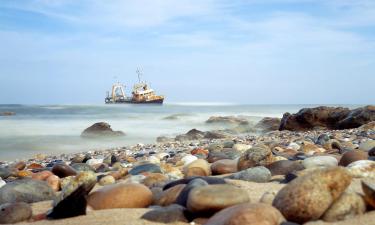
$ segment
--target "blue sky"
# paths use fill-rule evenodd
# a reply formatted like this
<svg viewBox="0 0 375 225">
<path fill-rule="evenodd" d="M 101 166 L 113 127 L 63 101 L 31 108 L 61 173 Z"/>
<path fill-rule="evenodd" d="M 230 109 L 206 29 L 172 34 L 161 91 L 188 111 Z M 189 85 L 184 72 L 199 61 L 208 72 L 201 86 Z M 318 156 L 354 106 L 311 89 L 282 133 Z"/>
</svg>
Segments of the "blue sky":
<svg viewBox="0 0 375 225">
<path fill-rule="evenodd" d="M 296 104 L 300 103 L 323 104 L 371 104 L 375 103 L 374 85 L 375 81 L 375 1 L 370 0 L 177 0 L 29 0 L 0 0 L 0 103 L 43 104 L 99 104 L 103 102 L 105 93 L 114 81 L 119 80 L 126 84 L 133 84 L 137 79 L 135 71 L 138 66 L 142 68 L 144 76 L 159 93 L 166 95 L 169 102 L 228 102 L 258 104 Z"/>
</svg>

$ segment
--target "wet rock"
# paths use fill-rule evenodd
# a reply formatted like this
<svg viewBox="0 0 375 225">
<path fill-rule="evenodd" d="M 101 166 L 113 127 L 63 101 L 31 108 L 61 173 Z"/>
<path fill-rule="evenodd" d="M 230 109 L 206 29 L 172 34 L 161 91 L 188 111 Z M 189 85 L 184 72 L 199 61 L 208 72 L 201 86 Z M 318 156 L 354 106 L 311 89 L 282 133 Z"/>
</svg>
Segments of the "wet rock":
<svg viewBox="0 0 375 225">
<path fill-rule="evenodd" d="M 206 122 L 206 123 L 211 124 L 222 124 L 239 125 L 248 125 L 249 123 L 246 119 L 238 117 L 230 116 L 211 116 Z"/>
<path fill-rule="evenodd" d="M 110 175 L 108 175 L 103 177 L 99 180 L 99 184 L 103 186 L 111 184 L 114 184 L 116 182 L 114 177 Z"/>
<path fill-rule="evenodd" d="M 359 145 L 359 149 L 364 150 L 362 151 L 367 151 L 367 152 L 374 148 L 375 148 L 375 140 L 369 140 L 364 142 L 363 142 Z"/>
<path fill-rule="evenodd" d="M 217 161 L 212 164 L 211 165 L 211 170 L 213 175 L 218 175 L 222 174 L 233 173 L 237 172 L 237 161 L 235 160 L 227 159 L 223 159 Z"/>
<path fill-rule="evenodd" d="M 206 133 L 196 129 L 192 129 L 186 133 L 186 137 L 187 136 L 189 140 L 193 140 L 202 139 L 204 136 L 205 134 Z"/>
<path fill-rule="evenodd" d="M 298 171 L 304 169 L 304 166 L 298 161 L 281 160 L 272 163 L 266 166 L 270 171 L 272 175 L 272 176 L 279 175 L 286 175 L 294 171 Z"/>
<path fill-rule="evenodd" d="M 207 161 L 202 159 L 198 159 L 189 164 L 184 167 L 184 173 L 185 177 L 200 176 L 207 176 L 211 175 L 211 171 L 210 166 Z"/>
<path fill-rule="evenodd" d="M 231 175 L 226 177 L 226 178 L 231 179 L 248 181 L 260 183 L 264 183 L 269 181 L 271 178 L 271 172 L 266 168 L 262 166 L 257 166 L 259 167 L 255 167 L 240 171 Z"/>
<path fill-rule="evenodd" d="M 320 169 L 301 177 L 296 178 L 279 191 L 273 202 L 273 206 L 280 210 L 287 220 L 292 222 L 303 223 L 312 220 L 316 220 L 320 218 L 333 202 L 337 200 L 351 182 L 351 176 L 343 167 L 335 167 L 334 168 Z"/>
<path fill-rule="evenodd" d="M 89 138 L 108 137 L 115 137 L 124 136 L 125 134 L 124 132 L 120 131 L 113 131 L 111 127 L 108 123 L 102 122 L 98 122 L 87 128 L 81 133 L 81 137 L 85 138 Z"/>
<path fill-rule="evenodd" d="M 152 192 L 145 186 L 141 184 L 127 183 L 128 184 L 121 183 L 116 184 L 108 185 L 90 194 L 88 199 L 88 203 L 93 209 L 97 210 L 101 209 L 124 208 L 144 208 L 149 206 L 152 202 Z"/>
<path fill-rule="evenodd" d="M 183 189 L 180 193 L 178 197 L 177 198 L 175 203 L 180 205 L 186 207 L 186 206 L 188 199 L 189 193 L 195 188 L 203 186 L 207 186 L 208 184 L 205 180 L 198 178 L 191 180 Z"/>
<path fill-rule="evenodd" d="M 281 119 L 280 118 L 264 117 L 263 119 L 258 122 L 255 126 L 255 128 L 260 129 L 266 132 L 270 131 L 274 131 L 279 129 L 281 121 Z"/>
<path fill-rule="evenodd" d="M 129 171 L 129 174 L 134 175 L 136 175 L 144 173 L 162 173 L 161 170 L 160 166 L 152 163 L 147 163 L 143 164 L 136 166 Z"/>
<path fill-rule="evenodd" d="M 342 166 L 346 167 L 347 166 L 353 162 L 361 160 L 367 160 L 368 158 L 368 153 L 360 150 L 353 150 L 351 151 L 345 152 L 342 156 L 339 162 L 339 165 Z"/>
<path fill-rule="evenodd" d="M 363 199 L 359 194 L 355 193 L 343 193 L 330 207 L 324 214 L 322 218 L 324 221 L 331 222 L 349 219 L 357 215 L 364 214 L 366 210 L 366 205 Z"/>
<path fill-rule="evenodd" d="M 347 168 L 349 172 L 353 177 L 358 178 L 375 178 L 375 161 L 365 160 L 358 160 L 360 161 L 356 161 L 348 165 Z"/>
<path fill-rule="evenodd" d="M 361 183 L 364 194 L 364 198 L 368 205 L 369 205 L 373 208 L 375 208 L 375 183 L 374 181 L 366 180 L 362 180 Z"/>
<path fill-rule="evenodd" d="M 309 168 L 323 167 L 327 168 L 331 167 L 335 167 L 338 165 L 338 161 L 335 157 L 329 156 L 312 156 L 314 157 L 310 157 L 303 160 L 302 163 L 303 166 L 308 169 Z"/>
<path fill-rule="evenodd" d="M 91 166 L 85 163 L 75 163 L 71 165 L 72 168 L 78 172 L 85 172 L 89 171 L 91 172 L 95 172 L 95 169 Z"/>
<path fill-rule="evenodd" d="M 52 168 L 52 173 L 53 173 L 59 177 L 61 178 L 69 176 L 74 176 L 78 173 L 70 166 L 62 163 L 57 163 L 59 164 L 55 164 Z"/>
<path fill-rule="evenodd" d="M 21 222 L 30 219 L 32 215 L 32 211 L 31 207 L 27 204 L 23 202 L 19 202 L 15 203 L 7 203 L 0 205 L 0 224 L 11 224 Z"/>
<path fill-rule="evenodd" d="M 238 171 L 243 170 L 252 167 L 259 166 L 263 166 L 267 165 L 271 163 L 273 159 L 272 153 L 269 147 L 265 145 L 257 145 L 248 150 L 239 158 L 238 163 Z"/>
<path fill-rule="evenodd" d="M 22 180 L 17 180 L 8 183 L 0 189 L 0 204 L 17 202 L 21 202 L 32 203 L 47 200 L 52 200 L 55 196 L 54 191 L 49 187 L 47 183 L 43 181 L 34 180 L 30 179 L 20 179 Z"/>
<path fill-rule="evenodd" d="M 150 211 L 144 214 L 141 218 L 149 221 L 163 223 L 187 222 L 188 222 L 184 215 L 184 212 L 185 208 L 179 205 L 174 204 L 166 207 L 157 207 Z"/>
<path fill-rule="evenodd" d="M 375 121 L 375 106 L 373 105 L 367 105 L 369 106 L 362 107 L 355 109 L 351 110 L 349 113 L 345 118 L 338 122 L 336 128 L 339 129 L 347 129 L 356 128 L 366 124 L 370 122 Z"/>
<path fill-rule="evenodd" d="M 204 225 L 237 225 L 241 224 L 252 225 L 277 225 L 281 224 L 285 220 L 279 211 L 270 205 L 265 204 L 261 203 L 245 203 L 226 208 L 217 213 L 208 220 Z"/>
<path fill-rule="evenodd" d="M 162 192 L 160 198 L 158 198 L 155 202 L 156 205 L 165 206 L 167 206 L 174 203 L 179 195 L 186 185 L 187 184 L 180 184 L 175 186 L 174 186 Z"/>
<path fill-rule="evenodd" d="M 220 184 L 218 185 L 201 186 L 193 189 L 189 194 L 187 203 L 187 207 L 190 212 L 203 214 L 211 214 L 225 208 L 238 204 L 245 203 L 250 201 L 249 197 L 246 191 L 232 185 L 226 184 Z"/>
</svg>

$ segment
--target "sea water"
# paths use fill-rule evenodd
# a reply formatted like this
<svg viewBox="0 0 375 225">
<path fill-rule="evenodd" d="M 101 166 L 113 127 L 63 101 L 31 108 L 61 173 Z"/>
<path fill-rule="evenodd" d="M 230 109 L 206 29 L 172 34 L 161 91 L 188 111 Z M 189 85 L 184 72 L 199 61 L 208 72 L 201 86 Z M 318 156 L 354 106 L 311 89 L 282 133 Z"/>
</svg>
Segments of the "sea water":
<svg viewBox="0 0 375 225">
<path fill-rule="evenodd" d="M 245 116 L 254 124 L 264 117 L 281 117 L 286 112 L 294 113 L 304 107 L 314 107 L 314 105 L 245 105 L 209 103 L 174 103 L 176 104 L 152 105 L 133 105 L 129 104 L 107 105 L 0 105 L 0 113 L 5 111 L 16 112 L 15 116 L 0 116 L 0 161 L 6 160 L 25 159 L 39 153 L 58 155 L 64 153 L 69 153 L 112 148 L 133 145 L 139 143 L 155 143 L 157 136 L 173 136 L 184 133 L 193 128 L 205 131 L 220 128 L 204 123 L 211 116 Z M 79 136 L 83 130 L 96 122 L 106 122 L 110 124 L 113 130 L 119 130 L 125 132 L 127 136 L 111 139 L 84 139 Z M 356 106 L 346 106 L 352 109 Z"/>
</svg>

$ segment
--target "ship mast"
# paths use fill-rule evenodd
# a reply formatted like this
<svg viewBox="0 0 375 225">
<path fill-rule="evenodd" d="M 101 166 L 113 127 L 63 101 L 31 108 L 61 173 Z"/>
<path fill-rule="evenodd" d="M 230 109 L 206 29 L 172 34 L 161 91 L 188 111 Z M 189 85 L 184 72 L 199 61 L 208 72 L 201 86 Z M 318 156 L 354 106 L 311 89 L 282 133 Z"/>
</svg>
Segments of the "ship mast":
<svg viewBox="0 0 375 225">
<path fill-rule="evenodd" d="M 141 78 L 140 78 L 142 74 L 139 68 L 137 68 L 136 72 L 138 76 L 139 83 L 141 83 Z"/>
</svg>

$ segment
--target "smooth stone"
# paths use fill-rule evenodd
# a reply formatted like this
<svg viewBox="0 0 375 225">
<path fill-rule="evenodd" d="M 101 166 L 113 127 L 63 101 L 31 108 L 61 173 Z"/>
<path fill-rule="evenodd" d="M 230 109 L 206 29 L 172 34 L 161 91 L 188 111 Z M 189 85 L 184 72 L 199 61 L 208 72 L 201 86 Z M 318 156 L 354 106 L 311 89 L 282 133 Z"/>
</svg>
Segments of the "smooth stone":
<svg viewBox="0 0 375 225">
<path fill-rule="evenodd" d="M 24 161 L 20 161 L 15 163 L 9 166 L 12 168 L 14 168 L 18 170 L 24 170 L 26 167 L 26 163 Z"/>
<path fill-rule="evenodd" d="M 375 181 L 362 180 L 361 182 L 363 193 L 364 191 L 364 198 L 368 205 L 369 205 L 373 208 L 375 208 Z"/>
<path fill-rule="evenodd" d="M 168 180 L 168 177 L 160 173 L 151 173 L 146 176 L 146 178 L 141 182 L 145 185 L 150 188 L 153 187 L 163 187 Z"/>
<path fill-rule="evenodd" d="M 272 203 L 276 195 L 276 192 L 272 191 L 273 192 L 268 191 L 264 193 L 261 197 L 259 201 L 261 203 L 263 203 L 267 204 L 272 205 Z"/>
<path fill-rule="evenodd" d="M 53 173 L 47 170 L 46 170 L 44 171 L 43 171 L 32 174 L 32 179 L 39 180 L 44 181 L 42 180 L 47 180 L 47 178 L 55 174 L 53 174 Z"/>
<path fill-rule="evenodd" d="M 368 151 L 368 155 L 371 157 L 374 157 L 375 155 L 375 147 L 373 148 L 372 149 Z"/>
<path fill-rule="evenodd" d="M 265 167 L 261 166 L 257 166 L 259 167 L 255 167 L 240 171 L 241 172 L 238 172 L 226 177 L 226 178 L 231 179 L 247 181 L 255 182 L 260 183 L 264 183 L 269 181 L 270 180 L 272 176 L 270 170 Z"/>
<path fill-rule="evenodd" d="M 104 159 L 97 159 L 93 158 L 88 160 L 87 159 L 86 164 L 87 164 L 91 166 L 92 166 L 103 163 Z"/>
<path fill-rule="evenodd" d="M 369 140 L 364 142 L 363 142 L 359 145 L 359 149 L 363 150 L 364 151 L 369 151 L 375 147 L 375 140 Z"/>
<path fill-rule="evenodd" d="M 5 179 L 12 175 L 12 173 L 10 169 L 8 168 L 6 168 L 0 167 L 0 178 Z"/>
<path fill-rule="evenodd" d="M 6 186 L 6 182 L 0 178 L 0 188 L 4 186 L 5 184 Z"/>
<path fill-rule="evenodd" d="M 210 176 L 211 174 L 211 170 L 210 166 L 206 160 L 202 159 L 198 159 L 189 164 L 184 167 L 184 172 L 185 177 L 200 176 Z"/>
<path fill-rule="evenodd" d="M 350 175 L 345 168 L 339 167 L 332 167 L 334 168 L 318 169 L 313 172 L 295 179 L 281 189 L 277 194 L 273 202 L 273 206 L 280 210 L 287 220 L 292 222 L 303 223 L 312 220 L 318 220 L 336 199 L 337 200 L 349 185 L 352 179 Z"/>
<path fill-rule="evenodd" d="M 85 163 L 75 163 L 70 166 L 78 172 L 86 172 L 88 171 L 95 172 L 95 169 L 91 166 Z"/>
<path fill-rule="evenodd" d="M 187 155 L 183 157 L 182 156 L 181 161 L 182 161 L 184 166 L 188 165 L 189 164 L 198 159 L 198 157 L 191 155 Z"/>
<path fill-rule="evenodd" d="M 206 213 L 210 214 L 221 210 L 222 209 L 238 204 L 245 203 L 250 201 L 247 191 L 232 185 L 226 184 L 220 184 L 216 185 L 201 186 L 192 189 L 188 196 L 187 207 L 190 212 L 197 213 Z"/>
<path fill-rule="evenodd" d="M 21 222 L 30 219 L 32 215 L 32 210 L 29 204 L 22 202 L 18 202 L 16 203 L 7 203 L 0 205 L 0 224 L 11 224 Z"/>
<path fill-rule="evenodd" d="M 125 208 L 145 208 L 149 206 L 152 202 L 152 193 L 149 188 L 141 184 L 129 183 L 120 183 L 116 184 L 108 185 L 90 194 L 88 198 L 88 203 L 93 209 L 98 210 L 102 209 Z"/>
<path fill-rule="evenodd" d="M 143 173 L 162 173 L 161 170 L 160 166 L 155 164 L 149 163 L 145 163 L 147 164 L 143 164 L 136 166 L 129 171 L 129 174 L 133 175 L 137 175 Z"/>
<path fill-rule="evenodd" d="M 300 161 L 281 160 L 277 161 L 276 161 L 266 166 L 270 171 L 272 175 L 272 176 L 279 175 L 286 175 L 294 171 L 296 171 L 303 170 L 304 168 Z"/>
<path fill-rule="evenodd" d="M 102 164 L 97 164 L 92 167 L 94 168 L 96 173 L 104 173 L 110 171 L 110 170 L 109 166 L 105 163 L 100 163 Z"/>
<path fill-rule="evenodd" d="M 269 147 L 265 145 L 255 145 L 244 153 L 239 159 L 238 162 L 238 170 L 240 171 L 249 168 L 259 166 L 264 166 L 269 164 L 273 161 L 272 153 Z"/>
<path fill-rule="evenodd" d="M 243 152 L 247 151 L 248 150 L 253 146 L 250 145 L 237 143 L 233 145 L 232 149 L 236 151 Z"/>
<path fill-rule="evenodd" d="M 356 161 L 350 164 L 346 167 L 351 175 L 356 178 L 374 178 L 375 180 L 375 161 L 365 160 L 358 160 L 360 161 Z"/>
<path fill-rule="evenodd" d="M 307 169 L 310 168 L 323 167 L 327 168 L 331 167 L 335 167 L 338 165 L 338 161 L 335 157 L 329 156 L 314 156 L 305 159 L 302 161 L 302 165 Z"/>
<path fill-rule="evenodd" d="M 342 156 L 339 162 L 339 165 L 342 166 L 346 167 L 347 166 L 353 162 L 361 160 L 367 160 L 368 158 L 368 153 L 360 150 L 353 150 L 351 151 L 345 152 Z"/>
<path fill-rule="evenodd" d="M 43 181 L 28 179 L 21 179 L 10 182 L 3 186 L 0 190 L 0 204 L 16 202 L 22 202 L 31 203 L 48 200 L 55 198 L 55 193 L 47 183 Z"/>
<path fill-rule="evenodd" d="M 211 170 L 213 175 L 218 175 L 222 174 L 233 173 L 237 172 L 237 161 L 235 160 L 227 159 L 223 159 L 217 161 L 212 164 L 211 165 Z"/>
<path fill-rule="evenodd" d="M 161 195 L 155 202 L 156 205 L 165 206 L 167 206 L 174 203 L 179 195 L 186 185 L 187 184 L 180 184 L 163 191 L 161 194 Z"/>
<path fill-rule="evenodd" d="M 73 192 L 80 186 L 84 184 L 89 184 L 97 181 L 97 177 L 95 173 L 90 171 L 84 171 L 86 172 L 81 172 L 74 177 L 67 177 L 67 185 L 63 184 L 63 180 L 61 183 L 62 190 L 59 197 L 54 203 L 55 204 L 56 204 L 63 199 L 69 195 Z"/>
<path fill-rule="evenodd" d="M 60 179 L 59 177 L 55 175 L 53 175 L 49 176 L 46 180 L 47 184 L 56 192 L 60 190 Z"/>
<path fill-rule="evenodd" d="M 183 189 L 180 193 L 175 202 L 175 203 L 180 205 L 186 207 L 187 201 L 188 201 L 188 197 L 191 191 L 195 188 L 203 186 L 207 186 L 208 184 L 205 180 L 198 178 L 191 180 Z"/>
<path fill-rule="evenodd" d="M 99 180 L 99 184 L 103 186 L 111 184 L 114 184 L 116 181 L 114 177 L 110 175 L 107 175 L 103 177 Z"/>
<path fill-rule="evenodd" d="M 60 163 L 56 164 L 52 167 L 52 173 L 56 175 L 61 178 L 63 178 L 69 176 L 74 176 L 78 173 L 72 167 L 66 164 Z"/>
<path fill-rule="evenodd" d="M 366 205 L 363 199 L 359 194 L 355 193 L 347 193 L 345 192 L 336 200 L 324 214 L 322 218 L 324 221 L 331 222 L 339 221 L 348 219 L 358 215 L 364 214 L 366 211 Z"/>
<path fill-rule="evenodd" d="M 175 204 L 165 207 L 156 207 L 151 211 L 148 212 L 143 215 L 142 215 L 141 219 L 143 219 L 154 222 L 163 223 L 187 222 L 188 222 L 184 215 L 184 212 L 185 208 L 179 205 Z"/>
<path fill-rule="evenodd" d="M 166 190 L 174 186 L 181 184 L 187 184 L 191 182 L 191 181 L 195 179 L 199 179 L 203 180 L 209 184 L 226 184 L 226 180 L 220 177 L 211 177 L 199 176 L 197 177 L 193 177 L 181 179 L 173 181 L 172 181 L 166 184 L 163 188 L 163 190 Z"/>
<path fill-rule="evenodd" d="M 326 134 L 321 134 L 317 139 L 317 141 L 315 143 L 320 145 L 323 146 L 330 140 L 330 136 Z"/>
<path fill-rule="evenodd" d="M 243 203 L 245 204 L 240 204 L 229 207 L 220 211 L 210 218 L 204 225 L 277 225 L 281 224 L 285 220 L 281 213 L 275 208 L 270 205 L 261 203 Z"/>
<path fill-rule="evenodd" d="M 301 146 L 294 142 L 291 142 L 287 147 L 287 149 L 291 149 L 297 151 L 301 148 Z"/>
</svg>

